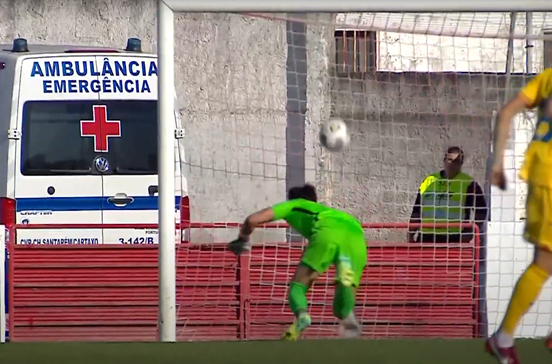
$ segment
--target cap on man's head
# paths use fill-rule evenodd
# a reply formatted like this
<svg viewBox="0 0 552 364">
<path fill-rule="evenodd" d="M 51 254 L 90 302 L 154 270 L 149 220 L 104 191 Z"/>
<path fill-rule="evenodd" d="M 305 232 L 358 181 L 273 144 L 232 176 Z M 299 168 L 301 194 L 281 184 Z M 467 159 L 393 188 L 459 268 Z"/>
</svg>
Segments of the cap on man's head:
<svg viewBox="0 0 552 364">
<path fill-rule="evenodd" d="M 457 146 L 452 146 L 447 149 L 445 159 L 450 162 L 459 161 L 457 162 L 463 163 L 464 158 L 464 154 L 463 149 Z M 448 159 L 448 154 L 457 154 L 458 156 L 453 160 Z"/>
</svg>

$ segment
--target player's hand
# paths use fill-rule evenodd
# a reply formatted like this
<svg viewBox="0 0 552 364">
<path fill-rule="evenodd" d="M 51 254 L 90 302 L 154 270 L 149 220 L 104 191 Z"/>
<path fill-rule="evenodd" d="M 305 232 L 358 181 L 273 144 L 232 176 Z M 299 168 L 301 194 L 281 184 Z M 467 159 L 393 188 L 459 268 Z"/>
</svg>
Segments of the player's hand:
<svg viewBox="0 0 552 364">
<path fill-rule="evenodd" d="M 503 191 L 505 191 L 507 187 L 507 182 L 504 170 L 502 166 L 493 166 L 491 170 L 491 174 L 490 181 L 491 179 L 491 184 L 499 188 Z"/>
<path fill-rule="evenodd" d="M 248 241 L 239 237 L 237 239 L 227 244 L 228 249 L 232 252 L 237 256 L 241 255 L 242 254 L 251 250 L 251 243 Z"/>
</svg>

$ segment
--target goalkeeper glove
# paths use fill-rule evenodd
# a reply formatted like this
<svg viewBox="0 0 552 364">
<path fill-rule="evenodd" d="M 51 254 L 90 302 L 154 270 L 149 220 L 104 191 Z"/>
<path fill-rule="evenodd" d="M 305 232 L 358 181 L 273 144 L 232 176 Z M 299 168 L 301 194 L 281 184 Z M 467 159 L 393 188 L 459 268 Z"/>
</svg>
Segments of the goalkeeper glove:
<svg viewBox="0 0 552 364">
<path fill-rule="evenodd" d="M 241 255 L 243 253 L 251 250 L 251 246 L 250 242 L 246 240 L 239 237 L 236 240 L 232 241 L 227 245 L 228 249 L 232 252 L 237 256 Z"/>
</svg>

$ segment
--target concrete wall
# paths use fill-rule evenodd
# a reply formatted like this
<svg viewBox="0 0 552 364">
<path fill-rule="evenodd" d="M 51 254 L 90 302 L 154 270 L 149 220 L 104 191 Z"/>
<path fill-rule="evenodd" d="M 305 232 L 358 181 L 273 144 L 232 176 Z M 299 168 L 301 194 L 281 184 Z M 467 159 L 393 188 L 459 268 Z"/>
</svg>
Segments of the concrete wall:
<svg viewBox="0 0 552 364">
<path fill-rule="evenodd" d="M 332 93 L 333 114 L 344 118 L 350 126 L 352 135 L 351 145 L 345 153 L 332 155 L 331 169 L 332 173 L 331 186 L 334 204 L 345 208 L 356 214 L 364 221 L 377 222 L 407 222 L 418 187 L 424 177 L 441 169 L 443 154 L 448 146 L 457 145 L 462 147 L 466 154 L 464 171 L 470 174 L 484 187 L 485 183 L 486 164 L 489 154 L 492 112 L 497 109 L 504 92 L 504 77 L 496 74 L 410 73 L 379 73 L 368 75 L 342 75 L 333 78 Z M 521 80 L 513 76 L 513 89 L 518 88 Z M 404 232 L 397 236 L 404 240 Z"/>
<path fill-rule="evenodd" d="M 286 139 L 286 65 L 287 49 L 285 20 L 272 20 L 229 14 L 175 14 L 175 62 L 178 100 L 186 132 L 186 151 L 189 164 L 189 184 L 193 221 L 235 221 L 243 219 L 245 214 L 279 201 L 285 197 L 286 162 L 285 147 Z M 124 47 L 128 37 L 140 37 L 145 51 L 156 52 L 156 9 L 154 0 L 121 1 L 117 0 L 31 0 L 9 1 L 0 1 L 0 43 L 10 43 L 15 37 L 26 37 L 30 43 L 94 45 Z M 307 158 L 308 180 L 316 182 L 319 156 L 322 152 L 316 142 L 317 120 L 328 117 L 330 108 L 329 95 L 329 67 L 328 56 L 333 33 L 323 26 L 309 26 L 307 32 L 307 54 L 314 67 L 308 67 L 308 105 L 307 152 L 312 158 Z M 309 14 L 310 18 L 327 24 L 332 20 L 329 15 Z M 212 240 L 212 232 L 206 232 L 201 239 Z"/>
<path fill-rule="evenodd" d="M 241 221 L 247 214 L 283 199 L 285 195 L 286 63 L 286 22 L 276 22 L 233 15 L 214 14 L 210 15 L 193 14 L 179 17 L 177 27 L 180 38 L 176 43 L 177 65 L 177 91 L 187 132 L 186 149 L 190 166 L 189 177 L 190 194 L 192 198 L 192 218 L 196 221 Z M 211 239 L 216 233 L 205 231 L 202 240 Z"/>
<path fill-rule="evenodd" d="M 309 24 L 307 30 L 307 56 L 309 64 L 307 79 L 307 92 L 308 106 L 306 116 L 305 139 L 305 177 L 307 182 L 315 184 L 318 189 L 320 199 L 328 204 L 332 202 L 331 194 L 330 167 L 331 156 L 319 143 L 319 133 L 320 123 L 330 119 L 332 108 L 331 90 L 332 86 L 332 72 L 334 65 L 334 54 L 335 50 L 334 29 L 326 24 L 332 24 L 335 20 L 335 16 L 328 14 L 309 14 Z"/>
</svg>

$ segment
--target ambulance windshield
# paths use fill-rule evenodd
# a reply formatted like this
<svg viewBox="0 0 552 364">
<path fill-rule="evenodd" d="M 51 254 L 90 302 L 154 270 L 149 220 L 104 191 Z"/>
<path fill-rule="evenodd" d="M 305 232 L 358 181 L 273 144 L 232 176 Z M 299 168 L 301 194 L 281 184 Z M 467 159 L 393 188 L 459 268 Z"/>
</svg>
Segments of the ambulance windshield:
<svg viewBox="0 0 552 364">
<path fill-rule="evenodd" d="M 29 101 L 24 104 L 23 115 L 21 174 L 29 175 L 115 174 L 129 175 L 138 174 L 157 174 L 157 101 L 133 100 L 84 101 Z M 97 164 L 98 157 L 104 157 L 101 164 Z"/>
</svg>

